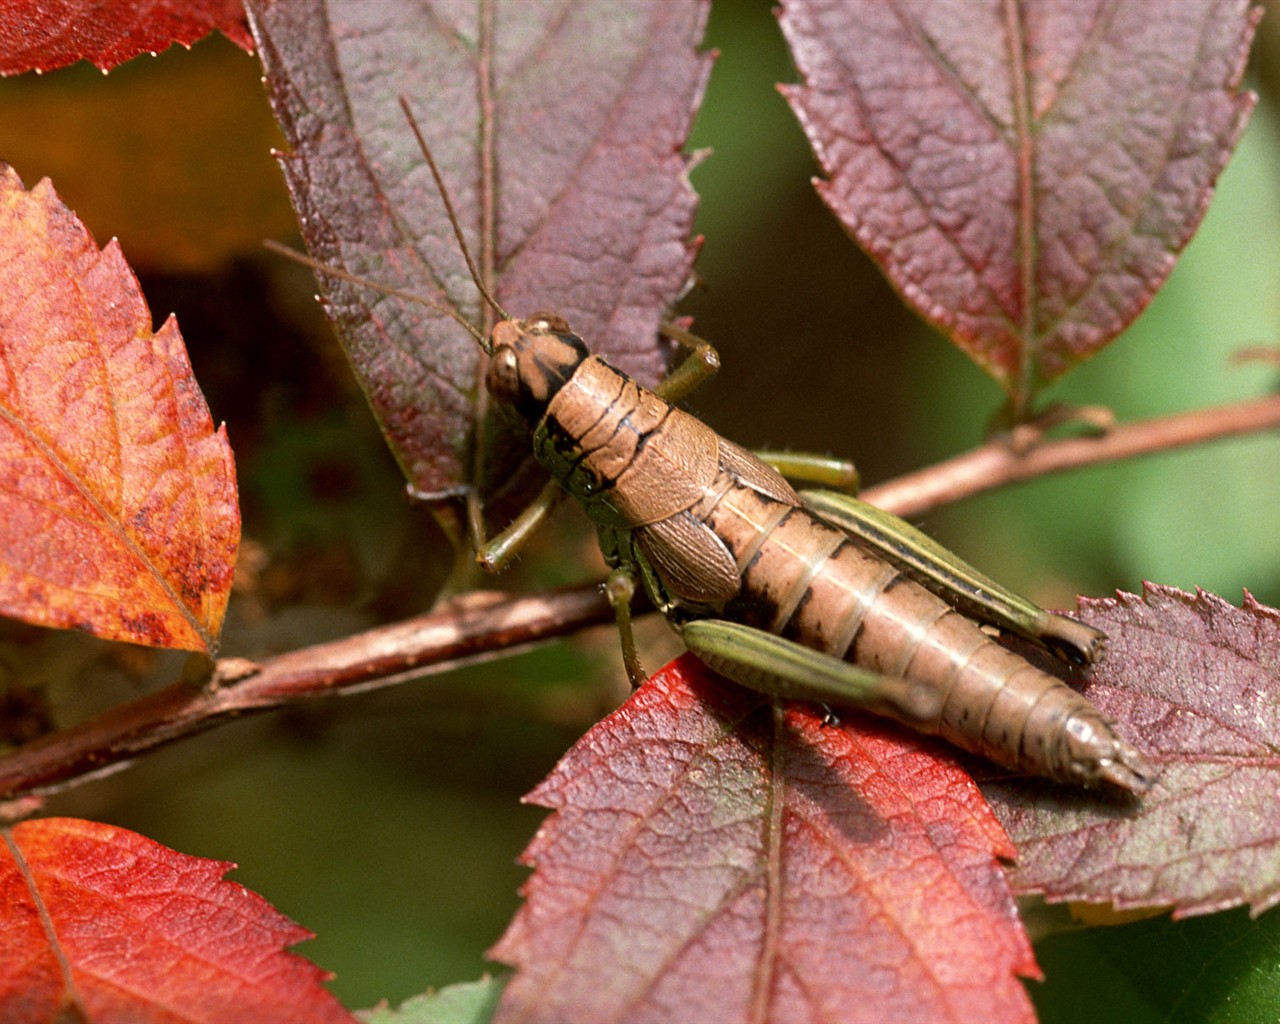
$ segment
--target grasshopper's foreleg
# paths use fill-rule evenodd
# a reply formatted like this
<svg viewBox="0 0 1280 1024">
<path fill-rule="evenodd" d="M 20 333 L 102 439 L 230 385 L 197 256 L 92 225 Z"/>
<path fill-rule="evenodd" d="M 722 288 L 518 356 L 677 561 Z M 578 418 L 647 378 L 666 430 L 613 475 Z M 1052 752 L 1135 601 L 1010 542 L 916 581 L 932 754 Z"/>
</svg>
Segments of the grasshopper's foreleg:
<svg viewBox="0 0 1280 1024">
<path fill-rule="evenodd" d="M 1059 656 L 1080 664 L 1092 664 L 1102 656 L 1106 634 L 1079 622 L 1045 610 L 994 581 L 903 520 L 848 495 L 827 491 L 802 491 L 800 496 L 805 508 L 823 520 L 845 532 L 964 613 L 1037 642 Z"/>
<path fill-rule="evenodd" d="M 468 496 L 468 523 L 476 553 L 476 560 L 486 571 L 497 572 L 505 568 L 527 541 L 528 537 L 542 525 L 558 505 L 565 492 L 555 480 L 550 480 L 543 488 L 535 499 L 497 535 L 485 541 L 482 512 L 479 500 L 474 493 Z"/>
<path fill-rule="evenodd" d="M 904 678 L 884 676 L 775 635 L 744 625 L 722 620 L 695 620 L 684 625 L 681 635 L 688 649 L 710 668 L 740 685 L 776 697 L 805 700 L 821 704 L 852 706 L 894 719 L 922 733 L 937 734 L 942 716 L 943 695 L 937 687 Z"/>
</svg>

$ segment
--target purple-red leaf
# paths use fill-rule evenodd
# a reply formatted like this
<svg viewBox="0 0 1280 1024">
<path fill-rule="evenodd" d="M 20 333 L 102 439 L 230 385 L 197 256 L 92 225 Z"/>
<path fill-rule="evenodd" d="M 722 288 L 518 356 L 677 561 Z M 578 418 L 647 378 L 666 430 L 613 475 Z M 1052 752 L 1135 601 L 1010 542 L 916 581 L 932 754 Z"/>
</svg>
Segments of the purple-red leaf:
<svg viewBox="0 0 1280 1024">
<path fill-rule="evenodd" d="M 0 612 L 46 626 L 82 629 L 106 638 L 206 652 L 217 644 L 234 573 L 240 526 L 234 464 L 224 428 L 215 429 L 191 368 L 176 322 L 171 318 L 155 333 L 138 284 L 114 241 L 101 250 L 46 180 L 27 192 L 13 170 L 0 163 L 0 401 Z"/>
<path fill-rule="evenodd" d="M 52 818 L 20 823 L 0 837 L 0 1019 L 7 1024 L 51 1024 L 67 1020 L 104 1024 L 221 1024 L 270 1021 L 274 1024 L 356 1024 L 322 985 L 326 973 L 284 948 L 312 937 L 308 931 L 278 913 L 261 897 L 223 877 L 232 865 L 182 854 L 125 829 L 88 821 Z"/>
<path fill-rule="evenodd" d="M 274 108 L 292 150 L 281 159 L 309 247 L 319 259 L 450 306 L 477 324 L 487 320 L 420 152 L 396 100 L 407 97 L 440 164 L 470 246 L 504 307 L 516 317 L 551 308 L 565 315 L 591 348 L 651 384 L 663 366 L 656 329 L 689 276 L 694 247 L 689 240 L 695 201 L 686 178 L 690 159 L 680 153 L 710 65 L 697 51 L 707 8 L 703 0 L 672 0 L 651 4 L 480 4 L 294 0 L 273 4 L 252 0 L 251 11 Z M 413 488 L 429 498 L 459 494 L 475 480 L 479 350 L 473 340 L 446 316 L 343 283 L 324 281 L 331 315 L 395 454 Z M 514 467 L 530 453 L 524 437 L 515 451 L 503 451 L 479 476 L 486 492 L 509 484 Z"/>
<path fill-rule="evenodd" d="M 157 53 L 176 43 L 188 46 L 216 29 L 248 51 L 251 45 L 241 0 L 137 0 L 106 3 L 101 0 L 6 0 L 0 13 L 0 75 L 53 70 L 85 58 L 104 72 L 142 53 Z"/>
<path fill-rule="evenodd" d="M 497 1020 L 533 1022 L 664 1021 L 1031 1021 L 1031 1009 L 1016 975 L 1038 974 L 997 859 L 1013 852 L 971 781 L 949 756 L 894 729 L 861 720 L 831 727 L 806 705 L 779 709 L 759 696 L 731 686 L 686 655 L 656 675 L 630 701 L 584 737 L 528 800 L 555 809 L 523 857 L 537 869 L 525 887 L 527 902 L 492 954 L 520 969 L 504 994 Z"/>
<path fill-rule="evenodd" d="M 1117 600 L 1082 600 L 1081 619 L 1108 632 L 1108 651 L 1084 691 L 1141 748 L 1158 773 L 1156 785 L 1138 803 L 1108 806 L 1084 795 L 1073 798 L 1031 782 L 984 784 L 984 791 L 1018 847 L 1018 863 L 1012 879 L 1018 891 L 1042 893 L 1054 900 L 1110 901 L 1119 907 L 1172 906 L 1177 914 L 1203 913 L 1248 903 L 1255 915 L 1280 901 L 1280 759 L 1275 750 L 1280 731 L 1280 613 L 1248 597 L 1239 609 L 1212 595 L 1147 584 L 1143 598 L 1123 593 Z"/>
<path fill-rule="evenodd" d="M 849 3 L 842 0 L 784 0 L 782 22 L 805 83 L 785 90 L 829 177 L 817 187 L 832 210 L 913 307 L 948 335 L 1004 387 L 1024 410 L 1039 387 L 1099 350 L 1139 314 L 1168 275 L 1206 210 L 1212 188 L 1247 120 L 1254 97 L 1237 91 L 1260 10 L 1245 0 L 1099 0 Z"/>
</svg>

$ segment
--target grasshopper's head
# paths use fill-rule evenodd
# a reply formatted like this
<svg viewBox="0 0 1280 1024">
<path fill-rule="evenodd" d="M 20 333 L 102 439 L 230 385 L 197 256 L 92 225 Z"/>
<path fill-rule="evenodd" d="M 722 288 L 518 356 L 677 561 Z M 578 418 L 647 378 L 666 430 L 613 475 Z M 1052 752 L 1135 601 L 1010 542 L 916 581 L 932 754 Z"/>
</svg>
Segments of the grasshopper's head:
<svg viewBox="0 0 1280 1024">
<path fill-rule="evenodd" d="M 506 319 L 495 325 L 492 334 L 492 350 L 485 385 L 494 397 L 513 406 L 532 424 L 540 420 L 550 402 L 589 354 L 584 342 L 571 331 L 565 319 L 555 313 L 539 313 L 527 320 Z"/>
</svg>

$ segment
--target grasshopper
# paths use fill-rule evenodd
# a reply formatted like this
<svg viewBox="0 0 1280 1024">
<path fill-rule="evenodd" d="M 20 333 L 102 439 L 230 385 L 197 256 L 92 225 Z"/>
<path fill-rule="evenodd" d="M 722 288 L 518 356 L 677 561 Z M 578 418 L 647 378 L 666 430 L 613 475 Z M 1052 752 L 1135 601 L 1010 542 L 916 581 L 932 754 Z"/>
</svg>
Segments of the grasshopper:
<svg viewBox="0 0 1280 1024">
<path fill-rule="evenodd" d="M 693 352 L 652 391 L 593 355 L 560 315 L 544 312 L 523 320 L 508 316 L 480 279 L 439 169 L 406 102 L 400 101 L 427 160 L 475 286 L 500 319 L 488 336 L 451 308 L 406 295 L 450 315 L 468 330 L 489 358 L 484 382 L 491 396 L 518 412 L 532 432 L 533 454 L 553 478 L 541 495 L 496 537 L 484 542 L 478 498 L 468 503 L 478 562 L 493 571 L 504 566 L 565 492 L 577 500 L 595 525 L 610 575 L 605 589 L 616 613 L 627 669 L 634 686 L 644 681 L 631 632 L 630 601 L 640 586 L 697 658 L 731 681 L 772 696 L 854 707 L 891 718 L 1011 769 L 1084 786 L 1103 784 L 1137 795 L 1146 791 L 1152 775 L 1141 756 L 1082 695 L 989 638 L 978 622 L 1019 634 L 1068 661 L 1089 666 L 1102 655 L 1106 636 L 1096 629 L 1036 606 L 999 585 L 899 518 L 835 490 L 794 491 L 777 466 L 795 478 L 827 483 L 856 480 L 851 465 L 809 456 L 755 456 L 672 404 L 716 370 L 719 360 L 711 346 L 674 329 L 670 335 Z M 363 279 L 304 260 L 322 272 L 368 285 Z"/>
</svg>

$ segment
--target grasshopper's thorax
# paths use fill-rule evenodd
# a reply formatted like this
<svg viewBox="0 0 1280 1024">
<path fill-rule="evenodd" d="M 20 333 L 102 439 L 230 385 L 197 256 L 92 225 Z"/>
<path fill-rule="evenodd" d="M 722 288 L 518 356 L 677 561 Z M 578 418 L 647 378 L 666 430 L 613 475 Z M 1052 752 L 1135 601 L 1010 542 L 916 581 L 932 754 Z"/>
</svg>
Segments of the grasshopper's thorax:
<svg viewBox="0 0 1280 1024">
<path fill-rule="evenodd" d="M 561 316 L 542 312 L 526 320 L 503 320 L 492 331 L 493 348 L 486 376 L 486 387 L 495 398 L 517 410 L 532 430 L 533 455 L 570 494 L 587 504 L 590 515 L 603 489 L 599 473 L 582 460 L 581 423 L 596 420 L 600 415 L 599 377 L 604 373 L 606 391 L 616 395 L 623 376 L 593 355 Z M 613 525 L 623 525 L 607 514 Z"/>
<path fill-rule="evenodd" d="M 493 351 L 485 382 L 496 399 L 514 406 L 532 427 L 534 456 L 571 495 L 582 502 L 589 516 L 602 528 L 628 529 L 670 516 L 697 502 L 718 468 L 716 434 L 702 422 L 671 407 L 668 402 L 590 353 L 561 317 L 544 313 L 525 321 L 506 320 L 493 329 Z"/>
</svg>

